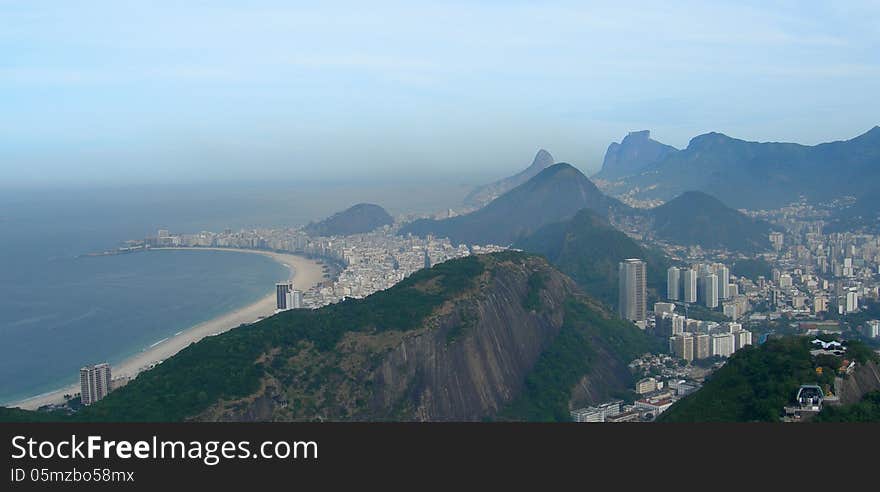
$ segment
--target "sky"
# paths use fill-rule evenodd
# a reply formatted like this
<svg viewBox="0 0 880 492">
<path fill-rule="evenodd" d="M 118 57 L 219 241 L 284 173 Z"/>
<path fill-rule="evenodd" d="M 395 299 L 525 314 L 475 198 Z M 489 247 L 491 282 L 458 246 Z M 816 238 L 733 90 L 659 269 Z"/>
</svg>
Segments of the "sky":
<svg viewBox="0 0 880 492">
<path fill-rule="evenodd" d="M 467 182 L 504 176 L 527 166 L 539 147 L 589 173 L 597 171 L 609 142 L 620 140 L 628 131 L 650 129 L 655 139 L 682 148 L 696 135 L 714 130 L 749 140 L 815 143 L 851 138 L 880 124 L 880 3 L 791 1 L 559 2 L 476 1 L 450 2 L 140 1 L 0 1 L 0 188 L 107 184 L 260 181 L 456 179 Z"/>
</svg>

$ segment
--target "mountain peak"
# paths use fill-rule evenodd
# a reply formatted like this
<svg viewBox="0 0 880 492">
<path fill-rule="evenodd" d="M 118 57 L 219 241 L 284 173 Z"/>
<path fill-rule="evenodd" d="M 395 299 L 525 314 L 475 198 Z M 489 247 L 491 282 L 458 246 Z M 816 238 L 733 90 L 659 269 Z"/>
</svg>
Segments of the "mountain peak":
<svg viewBox="0 0 880 492">
<path fill-rule="evenodd" d="M 431 234 L 436 237 L 448 237 L 454 244 L 487 244 L 506 245 L 546 224 L 566 220 L 582 209 L 589 208 L 606 217 L 628 211 L 627 207 L 615 199 L 605 195 L 580 171 L 569 163 L 557 163 L 542 170 L 529 180 L 495 199 L 484 207 L 473 212 L 448 219 L 434 220 L 421 219 L 406 225 L 400 230 L 399 234 L 411 233 L 420 236 Z"/>
<path fill-rule="evenodd" d="M 464 203 L 470 206 L 475 206 L 480 207 L 485 205 L 501 195 L 527 181 L 541 172 L 541 171 L 554 164 L 554 157 L 546 150 L 541 147 L 536 154 L 530 166 L 516 174 L 491 183 L 477 187 L 464 199 Z"/>
<path fill-rule="evenodd" d="M 549 175 L 556 174 L 563 171 L 568 170 L 580 173 L 580 171 L 572 165 L 568 163 L 564 162 L 559 162 L 547 167 L 543 170 L 541 174 Z"/>
<path fill-rule="evenodd" d="M 688 145 L 688 149 L 703 148 L 720 143 L 725 142 L 733 141 L 734 139 L 722 133 L 716 132 L 713 131 L 696 136 L 691 139 Z"/>
<path fill-rule="evenodd" d="M 368 203 L 358 203 L 317 223 L 310 223 L 305 229 L 308 234 L 315 236 L 342 236 L 369 232 L 379 227 L 393 223 L 393 219 L 381 206 Z"/>
<path fill-rule="evenodd" d="M 659 238 L 682 244 L 697 244 L 705 248 L 753 253 L 765 250 L 769 245 L 767 237 L 771 229 L 769 224 L 749 217 L 736 210 L 729 207 L 717 198 L 701 191 L 686 191 L 665 204 L 650 210 L 649 214 L 652 218 L 654 233 Z"/>
<path fill-rule="evenodd" d="M 650 130 L 643 130 L 639 131 L 631 131 L 624 137 L 623 142 L 631 141 L 629 142 L 638 141 L 650 140 Z"/>
<path fill-rule="evenodd" d="M 550 166 L 554 164 L 555 161 L 553 157 L 550 152 L 542 148 L 541 147 L 536 154 L 530 167 L 530 168 L 534 168 L 543 169 Z"/>
<path fill-rule="evenodd" d="M 663 144 L 650 138 L 650 130 L 630 131 L 620 143 L 612 142 L 606 152 L 601 171 L 595 175 L 600 178 L 612 180 L 637 174 L 678 150 L 674 147 Z"/>
</svg>

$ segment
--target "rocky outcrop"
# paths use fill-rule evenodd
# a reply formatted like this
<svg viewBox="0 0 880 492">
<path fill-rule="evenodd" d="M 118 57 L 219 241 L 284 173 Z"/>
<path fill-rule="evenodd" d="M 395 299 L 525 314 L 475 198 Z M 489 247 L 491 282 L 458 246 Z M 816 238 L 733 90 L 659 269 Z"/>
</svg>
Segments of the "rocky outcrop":
<svg viewBox="0 0 880 492">
<path fill-rule="evenodd" d="M 671 146 L 663 144 L 650 138 L 650 130 L 630 132 L 620 143 L 612 142 L 606 152 L 601 170 L 594 177 L 606 180 L 612 180 L 636 174 L 653 164 L 661 160 L 677 150 Z"/>
<path fill-rule="evenodd" d="M 566 303 L 579 299 L 592 309 L 601 309 L 582 295 L 573 281 L 538 257 L 515 254 L 508 257 L 483 258 L 488 266 L 473 289 L 444 303 L 422 322 L 419 329 L 403 332 L 348 333 L 331 352 L 319 352 L 310 344 L 277 349 L 265 357 L 264 364 L 272 368 L 257 393 L 235 401 L 220 402 L 198 416 L 198 420 L 237 420 L 477 421 L 494 417 L 523 391 L 524 385 L 537 360 L 559 333 L 566 319 Z M 573 401 L 580 406 L 595 403 L 630 384 L 625 365 L 599 337 L 590 341 L 596 355 L 592 370 L 572 389 Z"/>
<path fill-rule="evenodd" d="M 869 361 L 863 364 L 858 364 L 855 368 L 852 373 L 843 378 L 838 378 L 835 382 L 835 392 L 838 396 L 841 404 L 847 405 L 859 402 L 866 393 L 873 391 L 880 391 L 880 368 L 874 361 Z"/>
<path fill-rule="evenodd" d="M 388 354 L 375 372 L 373 380 L 377 389 L 372 400 L 370 414 L 380 416 L 402 399 L 407 409 L 403 416 L 417 420 L 476 420 L 495 413 L 521 391 L 526 376 L 543 350 L 560 330 L 564 317 L 564 299 L 575 291 L 570 280 L 558 274 L 550 275 L 541 294 L 544 308 L 540 312 L 528 311 L 521 305 L 528 292 L 528 278 L 532 269 L 522 266 L 497 272 L 485 294 L 458 304 L 453 311 L 437 320 L 437 327 L 405 338 Z M 453 336 L 455 332 L 461 332 L 458 338 Z"/>
</svg>

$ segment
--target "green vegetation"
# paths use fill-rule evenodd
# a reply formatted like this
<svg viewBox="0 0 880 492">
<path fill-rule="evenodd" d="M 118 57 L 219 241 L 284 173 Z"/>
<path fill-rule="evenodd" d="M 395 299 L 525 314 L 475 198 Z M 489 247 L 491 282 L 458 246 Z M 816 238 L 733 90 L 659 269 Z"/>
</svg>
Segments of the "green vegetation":
<svg viewBox="0 0 880 492">
<path fill-rule="evenodd" d="M 313 236 L 328 236 L 347 235 L 370 232 L 382 226 L 393 224 L 393 218 L 380 206 L 374 204 L 360 203 L 321 221 L 317 223 L 312 223 L 306 226 L 306 232 Z"/>
<path fill-rule="evenodd" d="M 859 363 L 863 364 L 869 361 L 877 362 L 880 357 L 873 349 L 861 341 L 855 340 L 848 340 L 846 343 L 846 357 Z"/>
<path fill-rule="evenodd" d="M 625 234 L 616 229 L 603 218 L 594 212 L 586 209 L 579 212 L 569 221 L 547 225 L 516 243 L 516 247 L 545 256 L 548 260 L 569 276 L 590 295 L 611 306 L 616 306 L 618 287 L 618 263 L 627 258 L 641 258 L 647 262 L 649 296 L 658 297 L 665 289 L 666 269 L 669 263 L 662 253 L 643 248 Z"/>
<path fill-rule="evenodd" d="M 755 258 L 753 259 L 739 259 L 734 262 L 731 269 L 731 273 L 739 277 L 744 277 L 757 282 L 758 277 L 771 278 L 772 276 L 772 266 L 765 260 L 761 258 Z"/>
<path fill-rule="evenodd" d="M 54 422 L 66 420 L 68 417 L 66 414 L 59 412 L 28 411 L 15 408 L 0 407 L 0 422 L 18 423 L 31 422 Z"/>
<path fill-rule="evenodd" d="M 880 422 L 880 390 L 867 393 L 858 403 L 838 407 L 834 406 L 825 406 L 812 422 Z"/>
<path fill-rule="evenodd" d="M 478 288 L 494 285 L 495 268 L 516 273 L 521 298 L 512 301 L 539 310 L 549 294 L 546 287 L 553 275 L 543 261 L 523 253 L 505 252 L 497 254 L 473 256 L 447 262 L 419 271 L 392 288 L 360 300 L 350 300 L 316 310 L 292 310 L 193 344 L 100 401 L 74 414 L 0 410 L 0 420 L 17 421 L 65 420 L 82 421 L 181 421 L 193 418 L 216 418 L 254 409 L 248 397 L 254 395 L 278 398 L 280 418 L 304 419 L 319 415 L 329 418 L 408 418 L 423 386 L 423 374 L 417 372 L 405 393 L 380 412 L 368 408 L 373 389 L 369 374 L 387 360 L 383 355 L 398 344 L 404 331 L 425 328 L 425 319 L 443 306 L 443 323 L 428 326 L 449 327 L 444 335 L 450 350 L 461 350 L 454 344 L 471 335 L 480 319 L 474 300 L 479 297 Z M 628 376 L 625 363 L 643 352 L 660 350 L 657 340 L 644 334 L 630 323 L 610 316 L 593 300 L 570 292 L 578 298 L 569 298 L 557 313 L 566 316 L 557 336 L 542 332 L 542 342 L 532 348 L 543 351 L 528 374 L 519 374 L 525 387 L 517 399 L 499 416 L 502 420 L 568 420 L 568 403 L 578 380 L 593 368 L 604 370 L 594 383 L 608 395 L 620 394 Z M 605 363 L 620 369 L 609 376 Z M 461 302 L 447 302 L 462 296 Z M 263 392 L 263 385 L 274 388 Z"/>
<path fill-rule="evenodd" d="M 657 236 L 676 243 L 687 245 L 699 245 L 705 248 L 753 253 L 769 249 L 768 233 L 772 230 L 768 223 L 751 218 L 736 210 L 730 208 L 714 197 L 704 193 L 695 191 L 688 191 L 668 202 L 649 211 L 654 220 L 654 229 Z"/>
<path fill-rule="evenodd" d="M 84 409 L 73 416 L 76 421 L 180 421 L 198 414 L 218 400 L 241 398 L 257 391 L 266 369 L 258 360 L 262 354 L 275 347 L 290 347 L 309 341 L 317 351 L 331 351 L 347 332 L 356 331 L 380 332 L 393 330 L 404 331 L 419 327 L 422 320 L 446 300 L 472 287 L 475 278 L 485 271 L 484 263 L 475 255 L 440 264 L 430 269 L 420 270 L 390 289 L 378 292 L 364 299 L 352 299 L 317 310 L 295 310 L 282 313 L 251 325 L 238 328 L 191 345 L 152 370 L 144 372 L 129 384 L 112 393 L 100 402 Z M 29 413 L 34 418 L 63 419 L 60 415 Z M 0 414 L 0 418 L 17 416 Z"/>
<path fill-rule="evenodd" d="M 832 385 L 836 367 L 824 366 L 821 375 L 817 374 L 815 363 L 811 360 L 809 339 L 805 337 L 785 337 L 769 340 L 759 347 L 749 346 L 736 352 L 723 367 L 716 371 L 699 391 L 679 401 L 661 416 L 659 422 L 699 422 L 716 421 L 739 422 L 763 421 L 770 422 L 779 421 L 784 406 L 791 402 L 801 384 L 816 383 L 823 387 Z"/>
<path fill-rule="evenodd" d="M 528 293 L 522 304 L 525 310 L 540 310 L 542 306 L 540 295 L 541 291 L 544 287 L 546 280 L 545 276 L 540 272 L 534 272 L 529 276 L 528 283 Z"/>
<path fill-rule="evenodd" d="M 710 309 L 700 304 L 688 304 L 688 318 L 706 321 L 725 322 L 731 319 L 719 311 Z"/>
<path fill-rule="evenodd" d="M 646 335 L 632 324 L 617 318 L 606 318 L 597 310 L 578 300 L 570 299 L 566 304 L 565 321 L 558 334 L 551 344 L 541 355 L 526 380 L 523 393 L 499 413 L 498 420 L 552 421 L 561 422 L 570 420 L 568 405 L 573 388 L 584 375 L 589 373 L 597 358 L 595 347 L 598 339 L 619 361 L 628 361 L 643 353 L 657 349 L 655 339 Z"/>
</svg>

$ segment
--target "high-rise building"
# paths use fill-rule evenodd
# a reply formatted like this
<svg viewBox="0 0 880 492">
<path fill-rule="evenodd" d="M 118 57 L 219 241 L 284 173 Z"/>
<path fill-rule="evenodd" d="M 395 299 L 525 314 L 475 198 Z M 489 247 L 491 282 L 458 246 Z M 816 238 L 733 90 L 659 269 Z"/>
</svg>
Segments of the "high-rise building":
<svg viewBox="0 0 880 492">
<path fill-rule="evenodd" d="M 292 281 L 286 281 L 288 282 L 276 283 L 276 311 L 284 311 L 292 308 L 293 306 L 291 295 L 294 289 L 294 285 Z"/>
<path fill-rule="evenodd" d="M 676 335 L 681 333 L 685 331 L 686 320 L 685 316 L 673 314 L 672 317 L 672 335 Z"/>
<path fill-rule="evenodd" d="M 734 340 L 734 351 L 739 350 L 746 346 L 752 344 L 752 333 L 747 330 L 740 330 L 732 333 Z"/>
<path fill-rule="evenodd" d="M 730 285 L 730 272 L 729 268 L 722 264 L 717 264 L 715 268 L 715 273 L 718 277 L 719 297 L 726 300 L 731 298 Z"/>
<path fill-rule="evenodd" d="M 845 305 L 846 313 L 853 313 L 858 311 L 859 302 L 858 297 L 858 292 L 855 290 L 849 290 L 846 294 L 845 301 Z"/>
<path fill-rule="evenodd" d="M 793 285 L 793 280 L 791 275 L 787 273 L 779 275 L 778 283 L 781 288 L 791 288 Z"/>
<path fill-rule="evenodd" d="M 723 314 L 729 318 L 734 320 L 738 318 L 738 311 L 736 303 L 730 302 L 732 303 L 723 303 Z"/>
<path fill-rule="evenodd" d="M 684 332 L 680 334 L 670 337 L 669 342 L 669 346 L 670 352 L 677 357 L 689 361 L 694 361 L 693 344 L 693 334 L 688 332 Z"/>
<path fill-rule="evenodd" d="M 303 292 L 299 290 L 293 290 L 290 295 L 292 301 L 290 305 L 291 309 L 300 309 L 304 308 Z"/>
<path fill-rule="evenodd" d="M 646 263 L 639 259 L 630 258 L 619 263 L 619 311 L 622 318 L 636 322 L 637 324 L 642 323 L 647 319 L 646 270 Z"/>
<path fill-rule="evenodd" d="M 697 303 L 697 273 L 692 267 L 684 270 L 682 277 L 683 279 L 683 299 L 685 303 Z"/>
<path fill-rule="evenodd" d="M 672 266 L 667 271 L 667 299 L 675 301 L 680 299 L 680 287 L 681 281 L 679 268 Z"/>
<path fill-rule="evenodd" d="M 828 299 L 823 296 L 816 296 L 814 300 L 814 304 L 813 308 L 814 314 L 819 314 L 819 313 L 827 311 L 828 307 Z"/>
<path fill-rule="evenodd" d="M 734 334 L 730 333 L 716 333 L 711 336 L 711 355 L 715 356 L 728 357 L 733 353 L 735 347 Z"/>
<path fill-rule="evenodd" d="M 697 333 L 693 335 L 693 356 L 695 360 L 708 358 L 711 354 L 711 350 L 710 335 L 703 333 Z"/>
<path fill-rule="evenodd" d="M 705 306 L 711 309 L 717 308 L 718 304 L 718 276 L 713 273 L 708 273 L 701 277 L 701 282 L 700 284 L 703 302 Z"/>
<path fill-rule="evenodd" d="M 87 366 L 80 369 L 81 397 L 82 404 L 87 406 L 104 398 L 110 392 L 111 372 L 110 364 L 105 363 Z"/>
<path fill-rule="evenodd" d="M 776 251 L 782 250 L 784 237 L 782 233 L 778 232 L 771 232 L 769 235 L 769 240 Z"/>
</svg>

